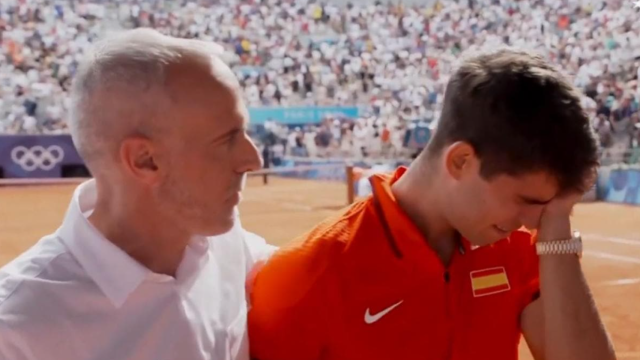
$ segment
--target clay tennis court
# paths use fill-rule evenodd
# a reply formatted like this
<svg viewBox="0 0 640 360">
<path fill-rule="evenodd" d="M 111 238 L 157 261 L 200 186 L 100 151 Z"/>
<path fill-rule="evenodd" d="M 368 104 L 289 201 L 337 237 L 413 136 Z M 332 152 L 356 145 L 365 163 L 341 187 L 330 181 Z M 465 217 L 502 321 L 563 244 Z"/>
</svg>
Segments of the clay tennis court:
<svg viewBox="0 0 640 360">
<path fill-rule="evenodd" d="M 605 322 L 612 335 L 619 359 L 640 359 L 640 311 L 637 306 L 640 296 L 640 207 L 634 207 L 601 203 L 579 204 L 575 212 L 574 225 L 583 232 L 585 243 L 584 268 Z M 269 177 L 269 185 L 262 185 L 262 178 L 250 177 L 241 208 L 243 226 L 261 235 L 273 244 L 282 245 L 347 204 L 346 185 L 338 182 L 326 182 Z M 0 266 L 5 264 L 37 241 L 41 236 L 53 232 L 62 220 L 75 185 L 47 185 L 43 186 L 0 187 Z M 531 359 L 524 345 L 521 352 L 523 359 Z"/>
</svg>

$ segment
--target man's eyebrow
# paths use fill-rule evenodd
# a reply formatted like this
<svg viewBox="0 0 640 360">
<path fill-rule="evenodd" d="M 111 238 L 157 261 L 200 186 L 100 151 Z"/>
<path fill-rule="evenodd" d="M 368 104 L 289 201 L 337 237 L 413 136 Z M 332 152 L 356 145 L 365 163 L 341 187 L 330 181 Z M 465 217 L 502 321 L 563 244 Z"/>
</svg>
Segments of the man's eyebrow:
<svg viewBox="0 0 640 360">
<path fill-rule="evenodd" d="M 545 205 L 549 203 L 554 199 L 552 198 L 547 200 L 545 199 L 540 199 L 523 195 L 519 195 L 520 199 L 526 203 L 528 204 L 535 205 Z"/>
<path fill-rule="evenodd" d="M 223 140 L 235 135 L 240 132 L 245 131 L 245 127 L 243 126 L 241 127 L 237 127 L 233 128 L 226 132 L 218 136 L 217 136 L 211 140 L 211 143 L 216 143 Z"/>
</svg>

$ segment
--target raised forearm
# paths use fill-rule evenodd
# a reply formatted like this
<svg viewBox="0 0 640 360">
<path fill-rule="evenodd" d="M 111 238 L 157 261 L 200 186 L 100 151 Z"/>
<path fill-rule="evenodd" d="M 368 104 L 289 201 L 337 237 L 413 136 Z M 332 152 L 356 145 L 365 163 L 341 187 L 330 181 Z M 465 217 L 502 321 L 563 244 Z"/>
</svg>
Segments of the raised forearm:
<svg viewBox="0 0 640 360">
<path fill-rule="evenodd" d="M 546 360 L 606 360 L 615 359 L 614 350 L 600 317 L 590 290 L 582 270 L 579 258 L 574 254 L 554 254 L 556 251 L 544 251 L 539 260 L 540 284 L 544 324 L 544 352 Z M 544 242 L 568 240 L 572 238 L 570 215 L 574 205 L 582 196 L 577 193 L 566 197 L 559 198 L 548 205 L 542 215 L 537 240 L 543 246 Z"/>
<path fill-rule="evenodd" d="M 613 348 L 599 315 L 589 288 L 581 268 L 579 258 L 574 255 L 541 255 L 540 262 L 541 298 L 543 307 L 545 330 L 545 360 L 604 360 L 615 359 Z"/>
</svg>

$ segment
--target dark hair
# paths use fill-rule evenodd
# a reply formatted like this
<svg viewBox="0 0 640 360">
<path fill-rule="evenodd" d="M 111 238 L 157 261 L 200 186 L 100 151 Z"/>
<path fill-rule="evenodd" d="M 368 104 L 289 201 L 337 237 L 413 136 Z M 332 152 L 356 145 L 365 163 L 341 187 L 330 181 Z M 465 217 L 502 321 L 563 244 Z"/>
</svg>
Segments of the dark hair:
<svg viewBox="0 0 640 360">
<path fill-rule="evenodd" d="M 536 171 L 545 171 L 556 177 L 561 191 L 585 190 L 586 181 L 598 164 L 598 145 L 588 117 L 581 106 L 579 93 L 563 75 L 540 56 L 524 51 L 507 49 L 491 53 L 485 53 L 466 60 L 452 76 L 446 88 L 442 114 L 436 131 L 426 150 L 430 156 L 440 153 L 446 146 L 458 141 L 468 142 L 473 147 L 481 161 L 481 175 L 486 179 L 502 174 L 514 176 Z"/>
</svg>

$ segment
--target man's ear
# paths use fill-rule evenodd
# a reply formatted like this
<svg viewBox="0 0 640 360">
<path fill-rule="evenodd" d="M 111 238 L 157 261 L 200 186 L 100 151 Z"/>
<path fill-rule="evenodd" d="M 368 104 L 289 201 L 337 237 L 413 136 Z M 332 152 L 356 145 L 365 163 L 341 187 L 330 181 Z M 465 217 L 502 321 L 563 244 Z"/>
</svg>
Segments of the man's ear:
<svg viewBox="0 0 640 360">
<path fill-rule="evenodd" d="M 480 165 L 474 149 L 468 142 L 455 142 L 446 149 L 444 158 L 446 171 L 454 179 L 459 180 L 467 174 L 475 170 Z"/>
<path fill-rule="evenodd" d="M 124 168 L 129 175 L 144 183 L 153 184 L 159 179 L 159 167 L 155 158 L 156 154 L 156 150 L 152 143 L 149 139 L 141 137 L 131 137 L 122 141 L 119 153 L 120 160 Z"/>
</svg>

